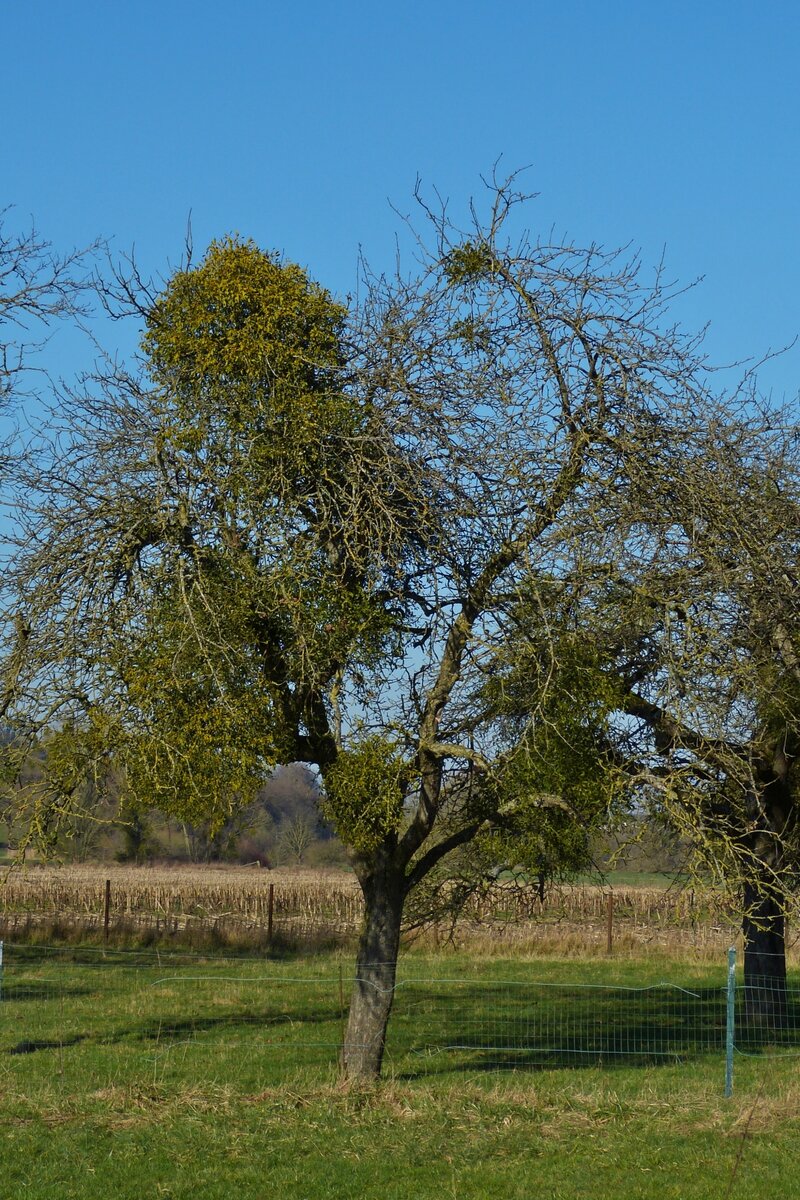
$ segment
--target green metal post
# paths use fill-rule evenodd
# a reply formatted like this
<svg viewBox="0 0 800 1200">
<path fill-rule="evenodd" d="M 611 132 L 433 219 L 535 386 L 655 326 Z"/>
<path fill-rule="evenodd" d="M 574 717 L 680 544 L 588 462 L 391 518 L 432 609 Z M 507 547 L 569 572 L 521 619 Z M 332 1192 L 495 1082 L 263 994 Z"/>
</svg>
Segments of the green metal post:
<svg viewBox="0 0 800 1200">
<path fill-rule="evenodd" d="M 735 1009 L 735 986 L 736 950 L 732 946 L 728 953 L 727 1001 L 726 1032 L 726 1052 L 725 1097 L 731 1097 L 733 1089 L 733 1065 L 734 1043 Z"/>
</svg>

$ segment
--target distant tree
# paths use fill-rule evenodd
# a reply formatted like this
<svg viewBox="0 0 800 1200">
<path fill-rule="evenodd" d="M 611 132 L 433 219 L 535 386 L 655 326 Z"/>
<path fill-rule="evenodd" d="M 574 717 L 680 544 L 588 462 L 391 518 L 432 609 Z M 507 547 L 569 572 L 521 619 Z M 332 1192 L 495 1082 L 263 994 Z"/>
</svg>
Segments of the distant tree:
<svg viewBox="0 0 800 1200">
<path fill-rule="evenodd" d="M 123 840 L 122 849 L 117 852 L 117 860 L 123 862 L 142 863 L 157 853 L 157 844 L 152 826 L 151 815 L 134 806 L 130 808 L 123 804 L 116 816 L 116 824 L 121 827 Z"/>
<path fill-rule="evenodd" d="M 692 850 L 690 845 L 678 836 L 671 826 L 658 818 L 658 814 L 640 810 L 623 816 L 606 830 L 601 831 L 593 848 L 596 862 L 602 872 L 621 870 L 643 874 L 653 874 L 668 877 L 673 881 L 688 881 L 692 867 Z"/>
<path fill-rule="evenodd" d="M 306 815 L 298 813 L 286 821 L 280 832 L 278 839 L 278 848 L 281 858 L 285 861 L 298 864 L 303 863 L 307 853 L 314 840 L 314 828 L 312 823 Z"/>
<path fill-rule="evenodd" d="M 298 816 L 310 822 L 315 838 L 327 830 L 319 811 L 321 797 L 319 780 L 306 765 L 299 762 L 277 767 L 258 792 L 258 801 L 264 808 L 277 828 Z"/>
</svg>

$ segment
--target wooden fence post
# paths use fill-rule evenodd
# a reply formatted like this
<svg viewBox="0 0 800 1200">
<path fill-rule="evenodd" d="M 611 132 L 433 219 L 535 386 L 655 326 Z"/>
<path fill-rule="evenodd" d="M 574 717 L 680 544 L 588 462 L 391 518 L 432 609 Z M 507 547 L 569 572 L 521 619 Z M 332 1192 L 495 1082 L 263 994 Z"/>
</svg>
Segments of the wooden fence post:
<svg viewBox="0 0 800 1200">
<path fill-rule="evenodd" d="M 107 879 L 105 883 L 104 923 L 104 941 L 108 942 L 109 930 L 110 909 L 111 893 L 111 880 Z"/>
</svg>

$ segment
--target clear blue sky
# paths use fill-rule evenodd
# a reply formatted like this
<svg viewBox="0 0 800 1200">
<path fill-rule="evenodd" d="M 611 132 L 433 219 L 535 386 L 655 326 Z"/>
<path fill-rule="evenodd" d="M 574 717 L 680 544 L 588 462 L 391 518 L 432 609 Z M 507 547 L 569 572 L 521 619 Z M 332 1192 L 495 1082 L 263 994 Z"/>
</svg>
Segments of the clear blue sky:
<svg viewBox="0 0 800 1200">
<path fill-rule="evenodd" d="M 542 195 L 529 214 L 531 227 L 610 244 L 633 242 L 652 265 L 665 249 L 670 273 L 685 281 L 705 275 L 703 287 L 680 304 L 677 315 L 692 326 L 710 321 L 709 351 L 717 361 L 758 354 L 789 341 L 800 331 L 798 201 L 800 174 L 800 6 L 793 0 L 757 4 L 738 0 L 591 0 L 476 2 L 468 0 L 409 0 L 404 5 L 309 1 L 294 6 L 253 0 L 130 0 L 126 3 L 39 0 L 2 6 L 3 135 L 0 204 L 14 203 L 20 224 L 32 214 L 43 233 L 63 249 L 103 234 L 156 270 L 178 260 L 190 208 L 196 247 L 235 230 L 298 261 L 339 295 L 354 289 L 359 246 L 378 269 L 391 266 L 398 219 L 389 202 L 408 213 L 416 176 L 462 206 L 499 155 L 507 169 L 529 165 L 528 185 Z M 796 350 L 764 373 L 765 386 L 791 397 L 800 387 L 800 352 Z"/>
</svg>

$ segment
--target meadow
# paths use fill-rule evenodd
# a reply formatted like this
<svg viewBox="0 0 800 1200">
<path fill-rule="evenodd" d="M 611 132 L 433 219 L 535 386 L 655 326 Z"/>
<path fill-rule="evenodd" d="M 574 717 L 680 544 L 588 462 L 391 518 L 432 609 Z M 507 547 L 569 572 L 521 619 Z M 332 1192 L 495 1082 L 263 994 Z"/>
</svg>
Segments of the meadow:
<svg viewBox="0 0 800 1200">
<path fill-rule="evenodd" d="M 509 1197 L 689 1200 L 797 1193 L 800 1163 L 795 1130 L 800 1112 L 799 1058 L 766 1043 L 736 1057 L 734 1095 L 725 1100 L 722 1013 L 725 961 L 710 927 L 706 941 L 697 929 L 696 906 L 664 929 L 664 943 L 634 922 L 611 957 L 588 933 L 579 941 L 580 914 L 553 912 L 503 940 L 467 925 L 454 940 L 416 939 L 403 949 L 383 1080 L 371 1088 L 353 1087 L 339 1079 L 338 1058 L 352 965 L 352 945 L 277 941 L 259 952 L 215 953 L 176 949 L 176 930 L 148 948 L 124 925 L 106 946 L 97 930 L 53 944 L 7 937 L 0 1016 L 0 1195 L 87 1200 L 144 1196 L 304 1200 Z M 214 885 L 229 905 L 238 879 L 208 870 L 158 920 L 185 921 Z M 294 880 L 307 902 L 315 884 L 320 907 L 351 882 L 345 877 L 327 883 L 318 877 Z M 96 876 L 83 872 L 85 918 L 97 923 Z M 141 888 L 165 907 L 164 879 L 142 870 Z M 602 927 L 603 903 L 584 922 Z M 276 919 L 278 890 L 290 885 L 274 872 Z M 130 911 L 119 919 L 137 917 L 132 878 Z M 572 904 L 594 904 L 588 890 Z M 121 897 L 123 874 L 112 884 Z"/>
<path fill-rule="evenodd" d="M 521 977 L 555 989 L 548 1004 L 560 1010 L 589 982 L 639 986 L 669 976 L 694 989 L 717 990 L 722 972 L 706 963 L 679 962 L 651 953 L 646 960 L 504 959 L 454 951 L 404 954 L 383 1082 L 370 1089 L 352 1088 L 338 1079 L 337 1056 L 349 959 L 341 953 L 228 960 L 162 953 L 12 946 L 7 952 L 0 1020 L 0 1164 L 4 1194 L 88 1199 L 108 1196 L 275 1196 L 321 1200 L 336 1197 L 601 1197 L 696 1197 L 792 1194 L 800 1164 L 795 1133 L 800 1106 L 796 1059 L 768 1054 L 737 1059 L 734 1097 L 722 1096 L 723 1060 L 718 1044 L 700 1041 L 690 1052 L 604 1056 L 545 1056 L 522 1067 L 466 1045 L 464 1019 L 481 1000 L 498 1028 L 498 1012 Z"/>
</svg>

